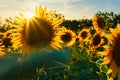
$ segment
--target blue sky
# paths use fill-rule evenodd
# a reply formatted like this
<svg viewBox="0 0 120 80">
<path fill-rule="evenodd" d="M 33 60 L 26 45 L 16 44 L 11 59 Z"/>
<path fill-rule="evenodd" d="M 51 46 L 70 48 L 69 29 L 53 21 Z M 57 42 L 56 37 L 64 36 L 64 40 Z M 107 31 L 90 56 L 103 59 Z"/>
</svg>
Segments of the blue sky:
<svg viewBox="0 0 120 80">
<path fill-rule="evenodd" d="M 41 5 L 43 7 L 47 7 L 48 11 L 51 10 L 57 10 L 55 11 L 59 14 L 63 14 L 64 15 L 66 19 L 75 19 L 88 18 L 92 18 L 92 17 L 96 12 L 100 11 L 104 12 L 106 11 L 110 12 L 112 11 L 116 13 L 120 12 L 120 8 L 119 6 L 120 0 L 0 0 L 0 16 L 4 18 L 7 17 L 11 17 L 19 15 L 20 12 L 27 11 L 32 11 L 34 10 L 36 5 Z"/>
</svg>

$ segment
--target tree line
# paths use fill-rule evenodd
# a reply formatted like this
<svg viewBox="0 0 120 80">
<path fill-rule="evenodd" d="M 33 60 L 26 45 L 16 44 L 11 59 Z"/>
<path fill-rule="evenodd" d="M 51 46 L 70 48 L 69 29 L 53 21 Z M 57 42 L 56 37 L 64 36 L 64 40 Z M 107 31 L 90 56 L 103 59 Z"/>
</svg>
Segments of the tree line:
<svg viewBox="0 0 120 80">
<path fill-rule="evenodd" d="M 92 19 L 81 19 L 77 20 L 65 20 L 61 25 L 66 27 L 74 31 L 76 31 L 80 30 L 84 28 L 91 28 L 93 26 L 92 23 Z M 100 11 L 95 14 L 102 16 L 100 17 L 102 17 L 104 21 L 104 25 L 105 29 L 111 28 L 115 28 L 118 22 L 119 24 L 120 22 L 120 13 L 110 12 L 102 12 Z"/>
<path fill-rule="evenodd" d="M 74 31 L 75 31 L 75 32 L 84 28 L 91 28 L 93 26 L 92 23 L 92 19 L 80 19 L 78 20 L 64 20 L 64 21 L 61 25 L 61 26 L 65 26 L 65 27 Z M 115 28 L 118 22 L 119 24 L 120 22 L 120 13 L 110 12 L 102 12 L 100 11 L 96 13 L 96 14 L 101 16 L 103 19 L 105 23 L 104 24 L 105 29 L 111 28 Z M 12 27 L 9 25 L 12 21 L 12 18 L 10 17 L 5 19 L 3 24 L 2 25 L 2 21 L 0 17 L 0 32 L 4 32 Z M 60 15 L 63 17 L 65 17 L 61 14 L 57 14 Z"/>
</svg>

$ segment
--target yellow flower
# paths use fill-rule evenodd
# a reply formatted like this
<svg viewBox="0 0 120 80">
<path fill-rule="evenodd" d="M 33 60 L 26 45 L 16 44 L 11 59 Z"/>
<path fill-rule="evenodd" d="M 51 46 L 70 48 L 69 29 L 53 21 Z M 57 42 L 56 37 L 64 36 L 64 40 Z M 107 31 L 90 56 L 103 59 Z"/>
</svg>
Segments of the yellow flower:
<svg viewBox="0 0 120 80">
<path fill-rule="evenodd" d="M 102 38 L 104 33 L 99 34 L 97 33 L 95 34 L 94 34 L 92 39 L 91 40 L 91 49 L 94 51 L 96 51 L 96 47 L 97 48 L 104 44 L 105 42 L 104 43 L 104 38 Z"/>
<path fill-rule="evenodd" d="M 78 39 L 81 43 L 89 41 L 90 36 L 90 32 L 89 29 L 84 29 L 80 31 L 77 36 Z"/>
<path fill-rule="evenodd" d="M 4 33 L 3 34 L 3 35 L 1 39 L 1 44 L 5 50 L 10 51 L 10 46 L 12 46 L 12 45 L 11 41 L 12 37 L 8 36 L 12 33 L 6 32 Z"/>
<path fill-rule="evenodd" d="M 62 28 L 62 30 L 58 32 L 57 36 L 58 34 L 60 36 L 59 39 L 60 39 L 62 44 L 66 46 L 70 46 L 74 44 L 76 40 L 76 36 L 75 32 L 71 31 L 73 30 Z"/>
<path fill-rule="evenodd" d="M 104 51 L 103 53 L 99 53 L 105 55 L 104 60 L 103 58 L 104 62 L 100 65 L 104 65 L 109 64 L 111 65 L 110 68 L 112 71 L 111 79 L 112 78 L 113 78 L 113 80 L 118 72 L 118 80 L 120 80 L 120 24 L 118 24 L 116 29 L 109 28 L 111 29 L 109 30 L 113 33 L 109 34 L 109 36 L 107 36 L 108 39 L 111 44 L 111 46 L 106 46 L 108 45 L 104 46 L 106 50 L 107 51 Z"/>
<path fill-rule="evenodd" d="M 92 19 L 92 23 L 94 27 L 94 29 L 95 29 L 97 33 L 101 33 L 102 30 L 103 32 L 104 27 L 104 23 L 105 25 L 103 18 L 100 16 L 96 14 Z"/>
<path fill-rule="evenodd" d="M 22 14 L 18 17 L 15 18 L 15 22 L 11 26 L 15 27 L 15 29 L 12 29 L 9 31 L 13 32 L 12 35 L 15 38 L 12 38 L 13 46 L 14 48 L 18 49 L 18 48 L 22 50 L 22 52 L 27 52 L 25 53 L 29 52 L 28 53 L 32 51 L 34 51 L 38 49 L 42 49 L 47 47 L 49 46 L 53 46 L 51 47 L 58 49 L 63 47 L 61 45 L 60 47 L 59 41 L 56 39 L 55 38 L 56 35 L 55 32 L 58 27 L 63 21 L 63 20 L 60 16 L 56 16 L 56 11 L 53 12 L 52 10 L 49 12 L 47 12 L 47 8 L 42 8 L 40 5 L 39 7 L 37 6 L 35 11 L 35 15 L 34 15 L 30 18 L 29 19 L 27 18 Z"/>
</svg>

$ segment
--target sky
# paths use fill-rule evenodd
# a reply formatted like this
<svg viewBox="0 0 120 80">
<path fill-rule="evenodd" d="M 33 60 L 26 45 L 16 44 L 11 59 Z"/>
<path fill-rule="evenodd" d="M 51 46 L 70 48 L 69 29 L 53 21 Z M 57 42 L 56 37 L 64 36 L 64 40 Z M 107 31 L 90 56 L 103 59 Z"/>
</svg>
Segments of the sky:
<svg viewBox="0 0 120 80">
<path fill-rule="evenodd" d="M 83 18 L 88 19 L 92 18 L 94 14 L 98 12 L 98 11 L 105 12 L 105 11 L 110 12 L 112 11 L 116 13 L 120 13 L 120 9 L 119 4 L 120 6 L 120 0 L 0 0 L 0 16 L 3 18 L 12 17 L 16 16 L 20 14 L 20 12 L 25 12 L 30 11 L 34 12 L 35 6 L 41 5 L 43 8 L 46 7 L 47 7 L 48 13 L 51 10 L 56 10 L 56 13 L 61 14 L 65 16 L 65 19 L 69 19 L 71 20 L 76 19 L 78 20 Z"/>
</svg>

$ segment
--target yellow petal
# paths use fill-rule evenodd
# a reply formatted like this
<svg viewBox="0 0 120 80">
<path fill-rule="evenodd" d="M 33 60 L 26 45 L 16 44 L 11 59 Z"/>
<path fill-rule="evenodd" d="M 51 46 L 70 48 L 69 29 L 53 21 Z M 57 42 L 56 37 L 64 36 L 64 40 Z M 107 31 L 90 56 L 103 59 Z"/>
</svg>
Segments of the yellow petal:
<svg viewBox="0 0 120 80">
<path fill-rule="evenodd" d="M 116 33 L 115 29 L 111 28 L 109 28 L 110 32 L 115 33 Z"/>
<path fill-rule="evenodd" d="M 107 74 L 113 73 L 112 72 L 112 70 L 110 69 L 108 69 Z"/>
<path fill-rule="evenodd" d="M 57 50 L 59 50 L 59 48 L 55 45 L 51 44 L 51 48 L 52 47 Z"/>
<path fill-rule="evenodd" d="M 101 51 L 103 52 L 97 52 L 97 54 L 104 55 L 106 55 L 106 51 Z M 107 54 L 108 54 L 108 53 L 107 52 Z"/>
<path fill-rule="evenodd" d="M 120 24 L 117 24 L 117 29 L 120 30 Z"/>
<path fill-rule="evenodd" d="M 105 61 L 102 63 L 101 62 L 101 66 L 108 64 L 111 62 L 111 56 L 105 56 L 103 60 Z"/>
<path fill-rule="evenodd" d="M 111 76 L 109 79 L 110 80 L 114 80 Z"/>
</svg>

